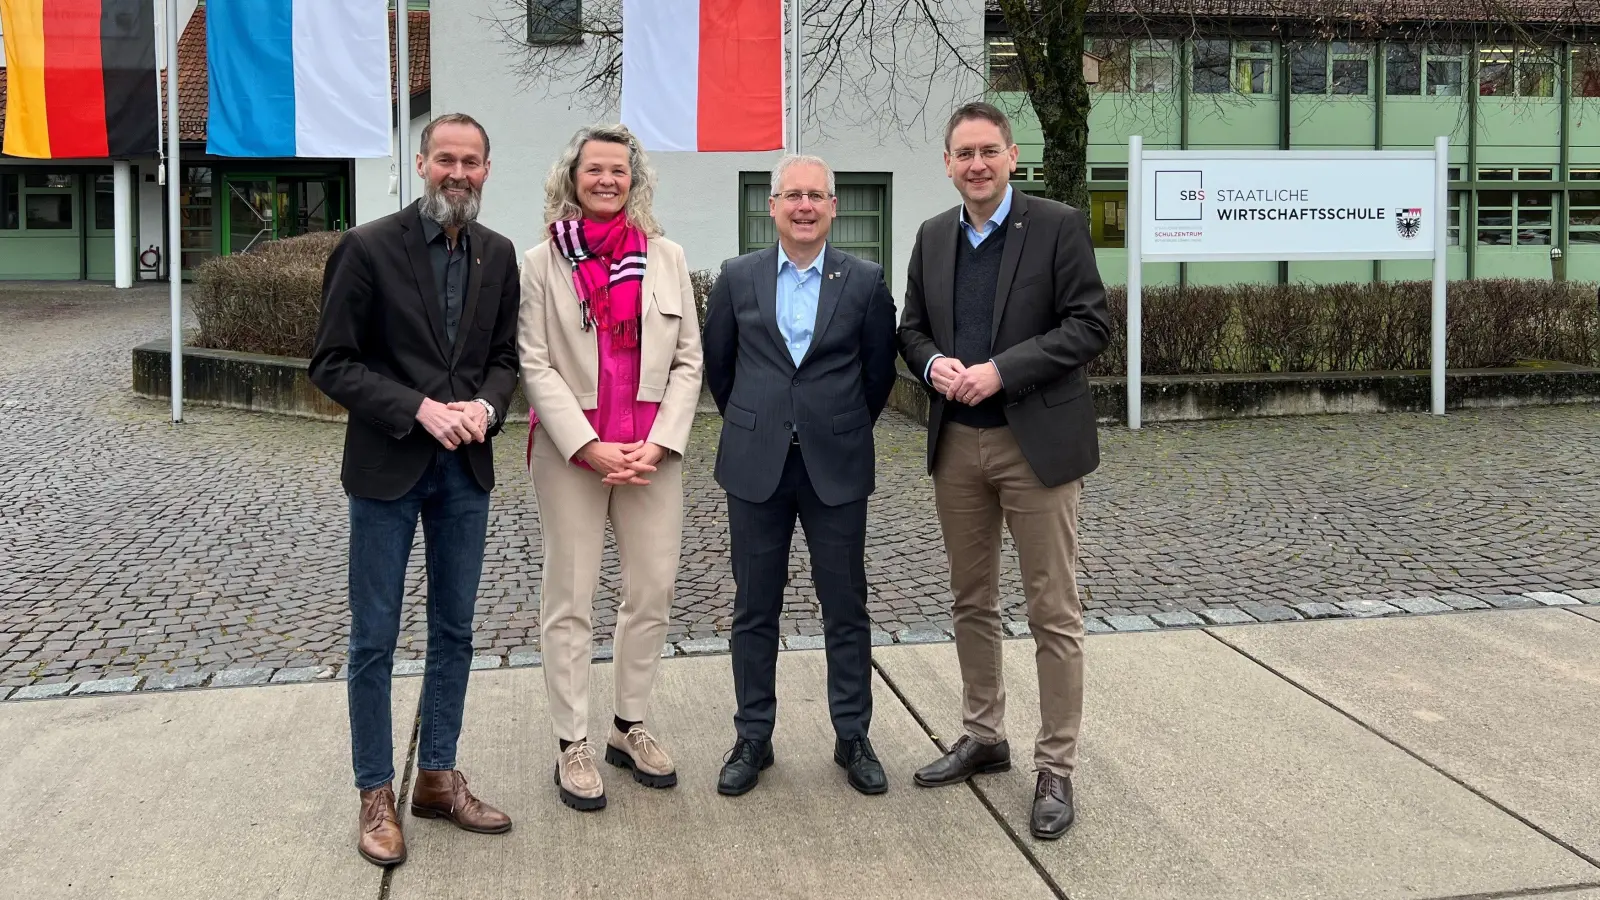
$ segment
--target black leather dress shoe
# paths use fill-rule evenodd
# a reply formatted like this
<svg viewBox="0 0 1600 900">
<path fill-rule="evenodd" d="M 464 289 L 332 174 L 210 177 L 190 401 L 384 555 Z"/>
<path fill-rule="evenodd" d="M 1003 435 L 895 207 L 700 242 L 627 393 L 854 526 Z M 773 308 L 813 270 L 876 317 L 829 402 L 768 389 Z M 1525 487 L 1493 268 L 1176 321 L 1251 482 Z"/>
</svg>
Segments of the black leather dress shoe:
<svg viewBox="0 0 1600 900">
<path fill-rule="evenodd" d="M 1057 839 L 1067 832 L 1074 822 L 1073 790 L 1070 778 L 1047 771 L 1039 771 L 1037 780 L 1036 793 L 1030 820 L 1030 833 L 1037 838 L 1047 840 Z"/>
<path fill-rule="evenodd" d="M 834 755 L 835 762 L 846 770 L 848 783 L 861 794 L 872 795 L 885 793 L 888 789 L 887 777 L 868 739 L 864 736 L 845 740 L 837 740 Z"/>
<path fill-rule="evenodd" d="M 1005 772 L 1011 768 L 1009 744 L 1004 740 L 992 745 L 980 743 L 969 736 L 963 735 L 945 756 L 914 772 L 914 782 L 923 787 L 934 787 L 965 782 L 975 774 Z"/>
<path fill-rule="evenodd" d="M 770 742 L 748 740 L 739 738 L 730 752 L 721 771 L 717 788 L 720 795 L 737 796 L 747 793 L 758 784 L 760 772 L 774 765 L 775 758 Z"/>
</svg>

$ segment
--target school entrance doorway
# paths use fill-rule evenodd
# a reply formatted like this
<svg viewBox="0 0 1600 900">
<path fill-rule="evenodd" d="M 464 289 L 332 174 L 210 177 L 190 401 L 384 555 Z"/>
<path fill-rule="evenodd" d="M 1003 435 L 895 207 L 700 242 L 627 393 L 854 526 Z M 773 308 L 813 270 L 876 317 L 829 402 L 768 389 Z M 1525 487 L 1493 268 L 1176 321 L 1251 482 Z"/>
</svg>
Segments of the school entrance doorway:
<svg viewBox="0 0 1600 900">
<path fill-rule="evenodd" d="M 221 254 L 225 255 L 246 252 L 267 241 L 321 231 L 341 231 L 347 228 L 347 218 L 345 182 L 342 176 L 230 174 L 224 176 L 224 192 Z"/>
</svg>

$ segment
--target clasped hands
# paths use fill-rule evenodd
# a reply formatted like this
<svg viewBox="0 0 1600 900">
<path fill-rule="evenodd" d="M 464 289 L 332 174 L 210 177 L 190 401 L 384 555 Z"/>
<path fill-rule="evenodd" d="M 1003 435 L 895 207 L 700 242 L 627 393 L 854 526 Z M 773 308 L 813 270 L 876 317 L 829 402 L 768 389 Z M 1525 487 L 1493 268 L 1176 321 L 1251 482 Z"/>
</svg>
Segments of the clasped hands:
<svg viewBox="0 0 1600 900">
<path fill-rule="evenodd" d="M 969 367 L 965 366 L 958 360 L 945 355 L 934 360 L 930 368 L 929 379 L 932 386 L 949 400 L 969 405 L 976 405 L 997 393 L 1001 388 L 1001 380 L 994 362 L 987 362 Z"/>
<path fill-rule="evenodd" d="M 665 448 L 647 441 L 637 441 L 629 443 L 605 442 L 594 440 L 580 448 L 575 457 L 603 476 L 603 483 L 612 486 L 635 485 L 647 485 L 651 482 L 643 476 L 654 471 L 666 453 Z"/>
<path fill-rule="evenodd" d="M 486 441 L 487 425 L 487 413 L 483 405 L 475 401 L 460 401 L 442 403 L 425 397 L 415 417 L 437 441 L 450 451 L 469 443 Z"/>
</svg>

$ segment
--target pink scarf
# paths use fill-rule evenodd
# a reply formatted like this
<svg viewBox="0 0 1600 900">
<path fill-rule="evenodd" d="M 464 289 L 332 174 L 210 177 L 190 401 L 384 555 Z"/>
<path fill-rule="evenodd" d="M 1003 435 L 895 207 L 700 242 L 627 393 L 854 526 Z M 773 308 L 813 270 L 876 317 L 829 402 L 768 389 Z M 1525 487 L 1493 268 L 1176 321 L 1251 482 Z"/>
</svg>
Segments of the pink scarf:
<svg viewBox="0 0 1600 900">
<path fill-rule="evenodd" d="M 559 220 L 550 224 L 550 232 L 559 253 L 574 264 L 574 282 L 582 309 L 585 331 L 596 326 L 613 334 L 620 348 L 637 347 L 640 330 L 642 284 L 647 258 L 647 238 L 641 230 L 628 223 L 625 216 L 619 215 L 604 223 L 587 220 Z"/>
</svg>

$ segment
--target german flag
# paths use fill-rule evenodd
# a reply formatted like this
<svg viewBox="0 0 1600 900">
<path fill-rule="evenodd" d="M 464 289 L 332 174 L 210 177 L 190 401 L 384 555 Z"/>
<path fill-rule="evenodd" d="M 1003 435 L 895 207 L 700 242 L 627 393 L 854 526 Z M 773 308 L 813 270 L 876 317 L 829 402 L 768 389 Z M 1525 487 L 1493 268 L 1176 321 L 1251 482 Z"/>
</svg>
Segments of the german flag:
<svg viewBox="0 0 1600 900">
<path fill-rule="evenodd" d="M 157 153 L 159 139 L 153 3 L 149 0 L 0 0 L 0 27 L 4 40 L 8 99 L 2 151 L 9 156 L 33 158 L 97 158 L 139 156 Z"/>
</svg>

